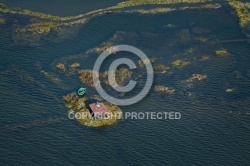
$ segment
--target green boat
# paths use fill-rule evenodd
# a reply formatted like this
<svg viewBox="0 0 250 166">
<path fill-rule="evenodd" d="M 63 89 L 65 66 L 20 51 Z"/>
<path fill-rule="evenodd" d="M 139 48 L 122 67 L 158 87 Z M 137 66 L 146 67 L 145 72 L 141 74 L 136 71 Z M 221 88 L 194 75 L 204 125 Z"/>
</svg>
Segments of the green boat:
<svg viewBox="0 0 250 166">
<path fill-rule="evenodd" d="M 84 97 L 84 96 L 86 92 L 86 88 L 81 88 L 83 87 L 79 88 L 78 93 L 79 98 L 80 97 Z"/>
</svg>

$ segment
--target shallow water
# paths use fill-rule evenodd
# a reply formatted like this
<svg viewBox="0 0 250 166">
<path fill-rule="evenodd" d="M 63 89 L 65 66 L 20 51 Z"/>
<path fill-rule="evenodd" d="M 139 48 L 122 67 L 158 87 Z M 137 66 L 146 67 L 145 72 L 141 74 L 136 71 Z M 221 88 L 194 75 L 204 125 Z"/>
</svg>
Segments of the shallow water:
<svg viewBox="0 0 250 166">
<path fill-rule="evenodd" d="M 38 46 L 30 45 L 21 46 L 13 43 L 12 37 L 11 22 L 0 26 L 0 64 L 0 82 L 1 100 L 0 135 L 1 164 L 8 164 L 82 164 L 86 165 L 115 164 L 132 165 L 130 164 L 159 165 L 247 165 L 249 161 L 249 108 L 249 81 L 250 77 L 249 60 L 250 46 L 245 42 L 207 44 L 191 41 L 187 42 L 179 40 L 176 36 L 180 31 L 189 30 L 191 35 L 195 36 L 191 29 L 198 27 L 210 30 L 208 36 L 213 40 L 245 39 L 245 35 L 241 31 L 235 16 L 231 15 L 228 9 L 222 8 L 217 10 L 199 10 L 175 12 L 157 15 L 113 14 L 95 18 L 80 27 L 76 37 L 57 43 L 49 41 Z M 89 128 L 67 119 L 67 111 L 62 100 L 62 96 L 75 90 L 82 85 L 76 75 L 70 76 L 64 75 L 53 67 L 55 62 L 65 60 L 69 65 L 77 59 L 70 59 L 74 55 L 80 55 L 90 48 L 96 47 L 114 35 L 118 30 L 126 33 L 133 32 L 139 35 L 135 38 L 127 36 L 124 44 L 131 44 L 141 49 L 150 57 L 159 58 L 158 62 L 170 66 L 172 61 L 181 58 L 186 58 L 191 61 L 191 65 L 184 68 L 171 68 L 169 73 L 163 74 L 156 74 L 154 84 L 168 86 L 175 88 L 177 93 L 171 96 L 154 92 L 152 88 L 149 94 L 141 102 L 122 108 L 123 112 L 142 111 L 180 111 L 183 117 L 179 120 L 124 120 L 115 125 L 98 129 Z M 208 79 L 200 82 L 195 82 L 190 85 L 184 82 L 194 73 L 208 74 Z M 98 54 L 80 60 L 82 69 L 91 69 Z M 62 81 L 60 85 L 52 82 L 39 72 L 41 68 L 57 76 Z M 213 51 L 220 48 L 226 48 L 233 55 L 229 57 L 214 57 Z M 189 47 L 196 47 L 198 52 L 188 57 L 173 54 L 183 53 Z M 204 62 L 198 59 L 203 55 L 209 55 L 210 59 Z M 176 28 L 163 28 L 167 24 L 175 24 Z M 225 93 L 226 88 L 235 88 L 232 93 Z M 89 88 L 89 96 L 96 92 Z M 11 16 L 7 16 L 7 20 L 16 19 Z M 137 89 L 132 93 L 136 94 L 140 89 Z M 50 1 L 53 5 L 57 5 L 57 3 Z"/>
</svg>

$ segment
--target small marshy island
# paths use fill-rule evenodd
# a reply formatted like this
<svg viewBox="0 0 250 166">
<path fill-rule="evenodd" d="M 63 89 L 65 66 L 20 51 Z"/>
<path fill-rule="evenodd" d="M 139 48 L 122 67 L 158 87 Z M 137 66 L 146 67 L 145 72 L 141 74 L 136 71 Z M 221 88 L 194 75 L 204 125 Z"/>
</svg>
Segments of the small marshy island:
<svg viewBox="0 0 250 166">
<path fill-rule="evenodd" d="M 93 75 L 95 72 L 92 68 L 92 62 L 99 54 L 113 46 L 126 43 L 140 48 L 145 51 L 150 59 L 134 59 L 137 65 L 137 69 L 131 70 L 123 67 L 109 73 L 106 68 L 99 73 L 100 83 L 109 90 L 117 85 L 124 86 L 131 80 L 137 80 L 139 88 L 144 85 L 145 66 L 150 63 L 152 64 L 155 76 L 155 84 L 152 88 L 153 96 L 159 98 L 163 97 L 167 99 L 177 97 L 183 95 L 184 97 L 197 96 L 202 93 L 202 87 L 198 92 L 194 91 L 202 85 L 208 85 L 213 79 L 214 73 L 209 73 L 210 70 L 203 69 L 210 66 L 219 66 L 221 62 L 230 64 L 234 56 L 234 52 L 224 46 L 211 27 L 207 27 L 195 19 L 191 21 L 187 21 L 187 26 L 183 27 L 180 23 L 166 19 L 166 21 L 157 23 L 157 28 L 153 28 L 147 27 L 144 29 L 127 30 L 121 29 L 123 23 L 117 22 L 122 25 L 113 31 L 116 31 L 110 36 L 111 31 L 106 35 L 105 40 L 102 39 L 91 48 L 86 47 L 86 51 L 72 55 L 61 53 L 63 57 L 54 60 L 52 69 L 46 66 L 38 67 L 39 76 L 44 76 L 52 86 L 55 86 L 61 90 L 66 90 L 62 94 L 67 94 L 63 98 L 68 109 L 69 116 L 83 125 L 91 127 L 98 127 L 112 125 L 118 122 L 122 117 L 122 110 L 117 106 L 105 101 L 93 93 L 96 86 L 93 80 Z M 241 2 L 237 0 L 221 1 L 197 0 L 123 0 L 125 1 L 103 9 L 99 9 L 86 13 L 74 16 L 62 17 L 32 11 L 25 9 L 7 7 L 6 5 L 0 3 L 0 25 L 11 22 L 13 42 L 20 46 L 25 45 L 39 46 L 50 45 L 46 42 L 65 44 L 78 35 L 80 35 L 80 30 L 84 31 L 86 26 L 91 24 L 96 21 L 99 21 L 99 16 L 108 17 L 110 18 L 117 15 L 125 15 L 130 17 L 134 12 L 137 17 L 142 17 L 148 19 L 149 15 L 157 15 L 153 18 L 171 18 L 168 14 L 162 14 L 172 12 L 173 16 L 183 10 L 193 10 L 197 12 L 201 11 L 205 14 L 218 8 L 229 7 L 235 12 L 235 16 L 238 16 L 241 29 L 247 29 L 249 22 L 249 3 Z M 77 92 L 71 90 L 81 85 L 91 89 L 91 94 L 82 96 Z M 58 102 L 58 100 L 53 93 L 49 91 L 40 83 L 34 82 L 38 87 L 42 86 L 43 93 Z M 232 85 L 224 85 L 223 92 L 235 92 L 236 86 Z M 117 58 L 125 55 L 119 54 L 117 50 L 111 50 L 115 52 L 111 58 Z M 111 94 L 123 98 L 127 97 L 125 93 L 117 94 Z M 17 18 L 25 19 L 27 21 L 13 21 Z M 89 21 L 93 18 L 97 18 L 93 22 Z M 70 47 L 76 47 L 73 43 Z M 78 76 L 79 82 L 75 82 Z M 72 81 L 74 85 L 69 85 Z M 203 82 L 199 85 L 198 81 Z M 196 74 L 200 72 L 204 74 Z M 10 17 L 13 14 L 14 18 Z M 20 73 L 16 71 L 13 73 Z"/>
<path fill-rule="evenodd" d="M 84 96 L 85 94 L 85 90 L 83 94 L 82 90 L 80 93 L 78 90 L 78 94 L 75 92 L 68 94 L 65 96 L 63 98 L 66 103 L 66 107 L 70 109 L 68 113 L 69 118 L 71 119 L 75 119 L 81 124 L 90 127 L 100 127 L 112 125 L 116 123 L 120 120 L 122 119 L 122 111 L 118 106 L 108 102 L 100 102 L 93 98 L 88 98 Z M 83 89 L 84 88 L 80 88 L 79 90 Z"/>
</svg>

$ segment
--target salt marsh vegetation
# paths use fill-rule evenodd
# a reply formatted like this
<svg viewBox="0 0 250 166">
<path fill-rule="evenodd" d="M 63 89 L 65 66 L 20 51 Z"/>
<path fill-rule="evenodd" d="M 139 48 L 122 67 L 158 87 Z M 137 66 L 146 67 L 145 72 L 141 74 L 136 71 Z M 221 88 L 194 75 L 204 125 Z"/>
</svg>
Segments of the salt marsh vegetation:
<svg viewBox="0 0 250 166">
<path fill-rule="evenodd" d="M 230 56 L 230 53 L 225 49 L 222 49 L 215 51 L 215 55 L 220 57 L 221 56 Z"/>
<path fill-rule="evenodd" d="M 175 92 L 175 89 L 163 86 L 158 85 L 154 87 L 154 91 L 158 92 L 162 92 L 160 93 L 164 92 L 171 95 L 172 94 Z"/>
<path fill-rule="evenodd" d="M 249 7 L 249 3 L 245 3 L 237 0 L 229 0 L 228 2 L 233 8 L 236 12 L 238 17 L 239 17 L 240 26 L 243 28 L 246 28 L 250 23 L 250 14 L 248 10 L 246 9 Z"/>
<path fill-rule="evenodd" d="M 107 113 L 109 116 L 105 118 L 101 119 L 94 118 L 92 114 L 90 112 L 89 104 L 93 103 L 94 101 L 93 99 L 85 97 L 81 98 L 79 98 L 77 94 L 73 92 L 73 93 L 68 94 L 65 96 L 63 98 L 66 103 L 66 106 L 69 110 L 68 114 L 75 115 L 75 119 L 81 124 L 85 126 L 92 127 L 100 127 L 112 125 L 116 124 L 121 118 L 122 120 L 122 111 L 118 106 L 108 102 L 103 102 L 103 103 L 107 109 Z"/>
<path fill-rule="evenodd" d="M 188 82 L 193 82 L 195 80 L 201 81 L 202 80 L 207 79 L 207 75 L 205 74 L 201 75 L 203 74 L 193 74 L 190 78 L 185 81 Z"/>
</svg>

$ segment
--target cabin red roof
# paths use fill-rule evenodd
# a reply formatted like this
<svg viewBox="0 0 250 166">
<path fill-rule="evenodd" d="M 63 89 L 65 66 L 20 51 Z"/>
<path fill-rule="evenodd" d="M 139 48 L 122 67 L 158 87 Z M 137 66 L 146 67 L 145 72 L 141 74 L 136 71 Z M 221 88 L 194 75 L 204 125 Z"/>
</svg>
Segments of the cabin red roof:
<svg viewBox="0 0 250 166">
<path fill-rule="evenodd" d="M 98 114 L 105 114 L 107 111 L 107 109 L 103 103 L 98 103 L 98 107 L 97 104 L 97 103 L 93 103 L 89 105 L 92 111 L 95 115 Z"/>
</svg>

